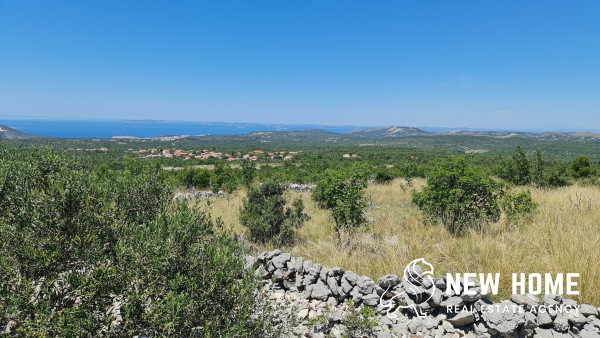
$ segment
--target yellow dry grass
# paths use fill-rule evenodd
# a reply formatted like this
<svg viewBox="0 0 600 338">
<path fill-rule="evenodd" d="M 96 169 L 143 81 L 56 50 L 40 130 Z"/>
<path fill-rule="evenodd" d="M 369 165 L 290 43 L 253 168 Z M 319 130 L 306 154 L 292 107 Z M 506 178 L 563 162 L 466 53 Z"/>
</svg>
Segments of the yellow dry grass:
<svg viewBox="0 0 600 338">
<path fill-rule="evenodd" d="M 472 232 L 460 237 L 453 236 L 440 226 L 425 224 L 423 216 L 416 206 L 411 203 L 412 188 L 419 189 L 425 184 L 424 180 L 414 180 L 410 187 L 405 180 L 399 179 L 388 185 L 370 185 L 366 193 L 376 207 L 367 209 L 367 216 L 371 221 L 367 230 L 351 235 L 342 235 L 342 245 L 335 234 L 333 220 L 327 211 L 319 209 L 310 198 L 310 193 L 289 193 L 294 197 L 302 194 L 306 207 L 306 212 L 312 217 L 299 231 L 299 239 L 295 244 L 279 248 L 285 252 L 289 252 L 329 267 L 338 266 L 376 279 L 385 274 L 401 275 L 407 263 L 421 257 L 433 264 L 436 269 L 436 275 L 443 276 L 447 273 L 465 272 L 500 273 L 500 293 L 495 299 L 505 299 L 511 295 L 511 273 L 579 273 L 578 286 L 580 296 L 569 296 L 583 303 L 600 305 L 600 188 L 576 186 L 553 189 L 532 188 L 532 198 L 539 206 L 536 213 L 516 226 L 508 225 L 504 219 L 489 225 L 485 231 Z M 225 199 L 199 203 L 200 207 L 210 213 L 213 218 L 220 217 L 237 232 L 245 231 L 237 218 L 245 192 L 240 191 Z M 267 245 L 259 248 L 266 250 L 274 247 Z"/>
</svg>

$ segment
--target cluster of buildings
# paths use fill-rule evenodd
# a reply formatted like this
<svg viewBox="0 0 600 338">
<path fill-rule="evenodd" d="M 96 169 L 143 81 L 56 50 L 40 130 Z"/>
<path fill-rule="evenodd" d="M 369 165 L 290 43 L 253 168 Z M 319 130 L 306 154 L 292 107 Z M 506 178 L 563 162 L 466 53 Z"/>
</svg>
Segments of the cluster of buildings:
<svg viewBox="0 0 600 338">
<path fill-rule="evenodd" d="M 205 149 L 200 151 L 192 150 L 170 149 L 160 149 L 154 148 L 152 149 L 140 149 L 137 151 L 142 157 L 147 158 L 157 157 L 172 158 L 177 157 L 186 160 L 193 158 L 202 160 L 211 159 L 223 159 L 228 161 L 247 160 L 258 160 L 259 158 L 268 159 L 275 159 L 292 160 L 299 152 L 288 152 L 282 151 L 277 153 L 265 152 L 261 150 L 255 150 L 246 154 L 239 152 L 236 154 L 232 154 L 210 151 Z"/>
<path fill-rule="evenodd" d="M 343 154 L 343 156 L 342 154 L 343 158 L 355 158 L 360 157 L 356 154 Z"/>
</svg>

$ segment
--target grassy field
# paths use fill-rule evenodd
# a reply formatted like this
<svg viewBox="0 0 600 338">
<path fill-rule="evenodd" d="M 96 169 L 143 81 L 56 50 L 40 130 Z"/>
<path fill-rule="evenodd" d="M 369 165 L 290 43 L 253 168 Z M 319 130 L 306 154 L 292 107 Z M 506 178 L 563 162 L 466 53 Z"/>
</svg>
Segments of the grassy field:
<svg viewBox="0 0 600 338">
<path fill-rule="evenodd" d="M 310 220 L 300 229 L 297 243 L 279 249 L 330 267 L 338 266 L 376 279 L 386 274 L 401 275 L 407 263 L 414 259 L 423 257 L 434 265 L 437 276 L 443 276 L 448 272 L 466 272 L 501 273 L 500 284 L 500 294 L 494 300 L 505 299 L 511 295 L 511 273 L 580 273 L 578 289 L 581 295 L 569 297 L 584 303 L 600 306 L 600 188 L 576 186 L 554 189 L 532 189 L 532 198 L 539 206 L 535 214 L 515 225 L 508 225 L 505 219 L 489 225 L 486 231 L 472 232 L 462 237 L 453 236 L 440 226 L 425 224 L 423 216 L 411 201 L 412 189 L 419 189 L 425 184 L 425 180 L 415 180 L 410 184 L 404 180 L 398 179 L 388 185 L 370 185 L 365 195 L 374 203 L 366 212 L 370 222 L 367 230 L 351 235 L 342 235 L 342 241 L 338 240 L 333 227 L 334 223 L 328 211 L 319 209 L 310 198 L 310 193 L 302 194 Z M 220 217 L 237 232 L 245 231 L 236 218 L 245 192 L 239 191 L 225 199 L 199 203 L 199 207 L 209 212 L 213 218 Z M 272 249 L 272 246 L 260 246 L 259 250 Z M 301 194 L 289 193 L 296 197 Z"/>
</svg>

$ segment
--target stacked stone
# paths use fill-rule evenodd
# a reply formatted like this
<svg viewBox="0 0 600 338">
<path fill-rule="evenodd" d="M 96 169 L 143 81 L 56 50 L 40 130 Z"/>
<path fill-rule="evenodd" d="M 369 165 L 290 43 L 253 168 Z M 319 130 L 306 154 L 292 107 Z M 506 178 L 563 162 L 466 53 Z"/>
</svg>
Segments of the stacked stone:
<svg viewBox="0 0 600 338">
<path fill-rule="evenodd" d="M 351 300 L 355 307 L 365 306 L 372 307 L 382 317 L 369 335 L 377 337 L 528 337 L 532 336 L 549 337 L 600 337 L 599 309 L 582 304 L 578 311 L 561 312 L 553 310 L 535 311 L 541 307 L 550 308 L 562 305 L 574 307 L 576 302 L 557 295 L 547 295 L 541 300 L 532 295 L 513 295 L 510 300 L 497 303 L 489 301 L 476 280 L 470 281 L 474 294 L 446 292 L 446 282 L 444 278 L 427 279 L 420 274 L 411 277 L 419 282 L 417 287 L 406 279 L 395 275 L 386 275 L 375 282 L 369 278 L 337 267 L 328 268 L 301 257 L 294 257 L 277 249 L 261 253 L 258 257 L 246 256 L 246 269 L 253 272 L 262 279 L 263 294 L 268 296 L 275 308 L 278 319 L 283 326 L 287 326 L 292 337 L 333 337 L 352 336 L 343 320 L 350 310 L 347 300 Z M 314 326 L 314 321 L 320 317 L 327 325 Z M 388 316 L 388 310 L 397 316 Z M 461 282 L 464 291 L 465 280 Z M 416 311 L 425 316 L 417 316 Z"/>
<path fill-rule="evenodd" d="M 189 201 L 196 200 L 203 200 L 211 198 L 222 198 L 226 196 L 225 192 L 221 190 L 220 190 L 216 193 L 215 193 L 211 191 L 197 191 L 193 193 L 177 193 L 173 198 L 174 201 L 181 200 L 185 200 Z"/>
<path fill-rule="evenodd" d="M 308 192 L 309 191 L 315 187 L 317 186 L 315 185 L 301 184 L 297 184 L 293 183 L 287 186 L 287 189 L 293 191 L 300 193 Z"/>
</svg>

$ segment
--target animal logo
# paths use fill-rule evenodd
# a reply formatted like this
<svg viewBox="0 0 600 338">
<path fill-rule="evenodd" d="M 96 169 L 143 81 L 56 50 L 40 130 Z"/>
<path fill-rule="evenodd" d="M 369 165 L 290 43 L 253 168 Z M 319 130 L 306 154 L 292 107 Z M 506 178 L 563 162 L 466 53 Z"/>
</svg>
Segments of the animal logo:
<svg viewBox="0 0 600 338">
<path fill-rule="evenodd" d="M 434 271 L 434 266 L 423 259 L 425 258 L 421 258 L 411 261 L 404 270 L 401 292 L 397 293 L 387 301 L 384 301 L 384 296 L 389 292 L 391 285 L 387 287 L 386 292 L 381 295 L 380 300 L 380 305 L 386 309 L 388 318 L 392 319 L 397 318 L 396 311 L 400 309 L 411 309 L 420 318 L 424 318 L 427 314 L 420 305 L 426 303 L 432 298 L 436 288 L 433 277 Z M 394 310 L 394 298 L 399 298 L 401 304 Z M 414 296 L 414 301 L 411 301 L 410 295 Z"/>
</svg>

